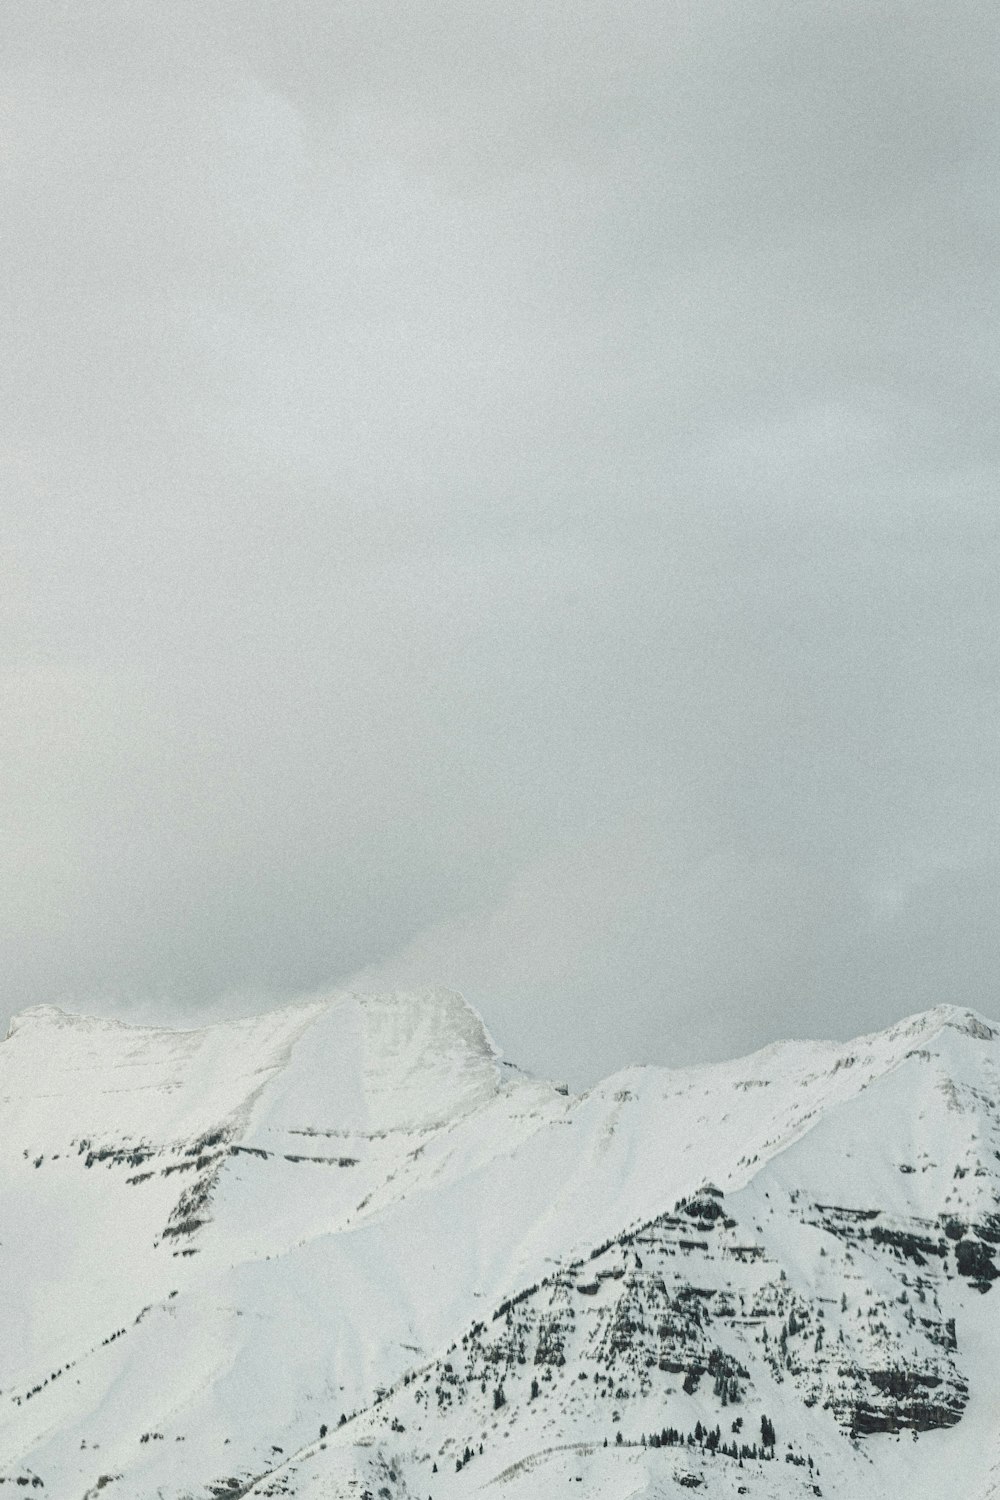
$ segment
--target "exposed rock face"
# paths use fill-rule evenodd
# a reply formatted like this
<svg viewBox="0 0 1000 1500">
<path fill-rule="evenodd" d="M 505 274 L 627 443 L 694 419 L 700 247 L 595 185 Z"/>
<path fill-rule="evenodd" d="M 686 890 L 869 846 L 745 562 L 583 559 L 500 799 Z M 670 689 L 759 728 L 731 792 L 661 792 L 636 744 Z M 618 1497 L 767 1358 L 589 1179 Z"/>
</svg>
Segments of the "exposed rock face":
<svg viewBox="0 0 1000 1500">
<path fill-rule="evenodd" d="M 578 1098 L 503 1064 L 477 1016 L 456 996 L 437 991 L 418 996 L 346 997 L 193 1033 L 149 1031 L 42 1011 L 20 1017 L 0 1052 L 0 1283 L 6 1294 L 0 1358 L 0 1487 L 145 1500 L 191 1500 L 240 1495 L 389 1500 L 491 1491 L 526 1500 L 561 1490 L 613 1500 L 690 1488 L 707 1495 L 929 1497 L 949 1488 L 975 1500 L 1000 1492 L 1000 1440 L 990 1395 L 1000 1351 L 1000 1038 L 982 1018 L 945 1007 L 849 1045 L 783 1043 L 740 1062 L 679 1072 L 634 1068 Z"/>
</svg>

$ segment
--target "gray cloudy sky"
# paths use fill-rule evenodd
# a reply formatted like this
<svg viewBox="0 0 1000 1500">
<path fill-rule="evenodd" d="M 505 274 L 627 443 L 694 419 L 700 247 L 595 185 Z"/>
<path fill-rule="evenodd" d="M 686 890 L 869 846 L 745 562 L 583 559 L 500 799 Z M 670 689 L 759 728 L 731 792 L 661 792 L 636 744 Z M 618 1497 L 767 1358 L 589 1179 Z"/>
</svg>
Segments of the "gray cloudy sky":
<svg viewBox="0 0 1000 1500">
<path fill-rule="evenodd" d="M 189 1022 L 336 984 L 450 983 L 477 1003 L 510 1056 L 581 1083 L 629 1060 L 679 1062 L 730 1054 L 790 1033 L 845 1035 L 944 1000 L 998 1013 L 998 608 L 1000 9 L 991 1 L 421 0 L 6 1 L 0 13 L 0 411 L 0 1004 L 6 1012 L 44 1001 Z"/>
</svg>

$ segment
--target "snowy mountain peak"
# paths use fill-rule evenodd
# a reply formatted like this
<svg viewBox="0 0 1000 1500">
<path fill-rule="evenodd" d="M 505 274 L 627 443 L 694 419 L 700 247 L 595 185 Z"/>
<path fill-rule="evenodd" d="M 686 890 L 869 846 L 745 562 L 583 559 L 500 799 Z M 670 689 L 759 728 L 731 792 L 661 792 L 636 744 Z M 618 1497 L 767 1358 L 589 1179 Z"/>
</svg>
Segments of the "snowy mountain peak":
<svg viewBox="0 0 1000 1500">
<path fill-rule="evenodd" d="M 444 990 L 376 995 L 339 993 L 261 1015 L 182 1030 L 136 1025 L 119 1020 L 69 1014 L 53 1006 L 37 1006 L 15 1015 L 0 1053 L 0 1079 L 6 1092 L 30 1100 L 44 1075 L 46 1097 L 62 1092 L 70 1109 L 93 1117 L 95 1098 L 116 1097 L 115 1111 L 130 1110 L 125 1094 L 134 1095 L 135 1128 L 149 1130 L 183 1104 L 226 1117 L 256 1100 L 266 1074 L 285 1074 L 336 1122 L 360 1117 L 387 1125 L 426 1114 L 438 1117 L 496 1090 L 500 1059 L 480 1017 L 458 994 Z"/>
<path fill-rule="evenodd" d="M 38 1005 L 24 1010 L 16 1014 L 10 1019 L 7 1036 L 13 1035 L 15 1031 L 35 1022 L 57 1022 L 67 1014 L 57 1007 L 49 1005 Z"/>
<path fill-rule="evenodd" d="M 433 989 L 412 995 L 337 994 L 261 1016 L 178 1032 L 35 1009 L 19 1016 L 0 1052 L 0 1277 L 7 1292 L 0 1352 L 0 1481 L 60 1496 L 170 1500 L 282 1495 L 300 1500 L 442 1500 L 483 1491 L 529 1500 L 567 1484 L 594 1500 L 660 1496 L 688 1486 L 710 1497 L 931 1496 L 960 1479 L 967 1500 L 989 1500 L 1000 1484 L 1000 1453 L 991 1394 L 1000 1330 L 1000 1059 L 995 1026 L 974 1013 L 945 1005 L 850 1043 L 790 1042 L 704 1069 L 627 1068 L 578 1098 L 503 1065 L 481 1019 L 457 994 Z"/>
<path fill-rule="evenodd" d="M 979 1013 L 971 1009 L 948 1004 L 943 1004 L 911 1017 L 914 1031 L 937 1032 L 944 1028 L 949 1028 L 963 1033 L 977 1040 L 994 1041 L 1000 1033 L 995 1026 Z"/>
</svg>

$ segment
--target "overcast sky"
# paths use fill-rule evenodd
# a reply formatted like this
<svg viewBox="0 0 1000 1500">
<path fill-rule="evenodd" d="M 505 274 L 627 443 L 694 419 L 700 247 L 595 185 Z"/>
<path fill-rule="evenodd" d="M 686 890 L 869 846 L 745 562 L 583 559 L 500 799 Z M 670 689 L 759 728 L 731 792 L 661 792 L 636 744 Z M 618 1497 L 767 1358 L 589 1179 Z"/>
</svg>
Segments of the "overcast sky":
<svg viewBox="0 0 1000 1500">
<path fill-rule="evenodd" d="M 0 12 L 0 970 L 4 1013 L 42 1002 L 192 1023 L 331 987 L 449 984 L 474 1001 L 510 1057 L 581 1084 L 630 1060 L 677 1064 L 744 1051 L 785 1034 L 845 1036 L 945 1000 L 1000 1014 L 998 800 L 1000 7 L 957 0 L 577 0 L 233 0 L 6 0 Z"/>
</svg>

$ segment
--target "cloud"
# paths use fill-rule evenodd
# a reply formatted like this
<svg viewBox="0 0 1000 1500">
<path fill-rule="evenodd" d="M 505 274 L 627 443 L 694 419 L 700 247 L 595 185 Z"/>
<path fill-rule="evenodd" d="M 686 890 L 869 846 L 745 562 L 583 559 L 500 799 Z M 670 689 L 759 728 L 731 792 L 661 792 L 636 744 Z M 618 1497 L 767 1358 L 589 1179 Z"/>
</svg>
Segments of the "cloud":
<svg viewBox="0 0 1000 1500">
<path fill-rule="evenodd" d="M 5 200 L 4 403 L 0 926 L 7 1009 L 51 999 L 190 1017 L 369 975 L 470 989 L 512 1054 L 580 1080 L 626 1058 L 714 1056 L 786 1032 L 846 1031 L 943 997 L 986 1007 L 987 891 L 998 853 L 994 740 L 997 405 L 995 298 L 996 13 L 984 4 L 858 6 L 600 4 L 571 19 L 559 4 L 459 6 L 93 3 L 56 11 L 12 0 L 0 20 L 0 172 Z"/>
</svg>

